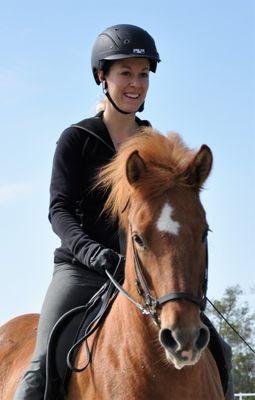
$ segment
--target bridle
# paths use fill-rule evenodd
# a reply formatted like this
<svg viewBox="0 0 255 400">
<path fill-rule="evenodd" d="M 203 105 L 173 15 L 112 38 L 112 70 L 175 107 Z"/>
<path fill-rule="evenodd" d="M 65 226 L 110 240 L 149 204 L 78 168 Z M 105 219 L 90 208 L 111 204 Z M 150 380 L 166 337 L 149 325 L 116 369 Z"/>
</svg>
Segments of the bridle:
<svg viewBox="0 0 255 400">
<path fill-rule="evenodd" d="M 159 298 L 152 296 L 149 286 L 143 272 L 142 264 L 135 245 L 134 236 L 131 229 L 132 247 L 136 277 L 135 282 L 137 290 L 143 301 L 143 304 L 138 303 L 127 291 L 123 289 L 110 273 L 106 270 L 108 276 L 120 292 L 126 297 L 145 315 L 150 315 L 154 323 L 160 328 L 160 320 L 158 314 L 159 309 L 167 302 L 175 300 L 185 300 L 193 303 L 199 306 L 201 312 L 205 311 L 207 298 L 208 272 L 208 250 L 207 235 L 203 236 L 203 241 L 206 247 L 204 277 L 203 281 L 202 294 L 201 296 L 186 292 L 171 292 Z"/>
</svg>

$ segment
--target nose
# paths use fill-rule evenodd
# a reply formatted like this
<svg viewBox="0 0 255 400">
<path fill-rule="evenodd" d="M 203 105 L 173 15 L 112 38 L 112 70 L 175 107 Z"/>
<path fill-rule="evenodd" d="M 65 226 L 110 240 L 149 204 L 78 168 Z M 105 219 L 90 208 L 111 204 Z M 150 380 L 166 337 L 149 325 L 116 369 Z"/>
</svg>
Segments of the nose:
<svg viewBox="0 0 255 400">
<path fill-rule="evenodd" d="M 130 85 L 134 87 L 140 87 L 141 85 L 141 79 L 137 76 L 133 76 L 130 81 Z"/>
<path fill-rule="evenodd" d="M 205 325 L 201 323 L 201 326 L 197 327 L 198 328 L 190 327 L 181 328 L 169 327 L 160 330 L 160 340 L 166 351 L 170 352 L 174 356 L 178 358 L 183 361 L 190 361 L 194 360 L 197 355 L 206 347 L 209 341 L 210 334 L 208 329 Z"/>
</svg>

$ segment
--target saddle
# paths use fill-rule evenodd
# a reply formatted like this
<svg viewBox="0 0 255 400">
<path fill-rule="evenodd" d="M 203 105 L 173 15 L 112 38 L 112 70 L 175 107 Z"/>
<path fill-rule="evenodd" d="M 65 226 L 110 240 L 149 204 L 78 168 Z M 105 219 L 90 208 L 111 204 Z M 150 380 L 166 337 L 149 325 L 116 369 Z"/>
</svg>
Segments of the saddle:
<svg viewBox="0 0 255 400">
<path fill-rule="evenodd" d="M 51 334 L 48 346 L 46 368 L 46 387 L 44 400 L 67 400 L 67 388 L 72 372 L 78 372 L 84 370 L 89 364 L 92 358 L 93 346 L 91 351 L 88 347 L 86 339 L 100 326 L 103 322 L 110 310 L 113 303 L 119 292 L 110 281 L 105 283 L 86 305 L 75 308 L 64 315 L 56 324 Z M 229 376 L 228 362 L 222 344 L 222 340 L 214 327 L 208 318 L 203 313 L 202 320 L 210 330 L 210 341 L 208 346 L 214 358 L 218 368 L 220 376 L 224 394 L 226 394 L 228 388 Z M 75 359 L 81 344 L 85 342 L 87 353 L 87 360 L 85 365 L 81 369 L 75 368 Z"/>
<path fill-rule="evenodd" d="M 67 399 L 67 386 L 73 371 L 77 372 L 79 371 L 74 365 L 76 356 L 80 346 L 84 341 L 86 345 L 88 359 L 86 365 L 81 369 L 83 370 L 88 366 L 91 360 L 93 350 L 89 350 L 86 340 L 98 327 L 106 317 L 114 300 L 119 292 L 111 282 L 107 281 L 91 299 L 88 303 L 83 306 L 76 307 L 65 314 L 58 320 L 51 333 L 47 349 L 46 370 L 46 387 L 44 396 L 44 400 L 63 400 Z"/>
</svg>

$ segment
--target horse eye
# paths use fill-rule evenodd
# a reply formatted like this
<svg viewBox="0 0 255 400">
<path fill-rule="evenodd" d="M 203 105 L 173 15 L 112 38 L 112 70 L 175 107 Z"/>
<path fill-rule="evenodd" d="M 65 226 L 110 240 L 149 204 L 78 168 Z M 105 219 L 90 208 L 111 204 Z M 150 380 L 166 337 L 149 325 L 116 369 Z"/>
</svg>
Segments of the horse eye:
<svg viewBox="0 0 255 400">
<path fill-rule="evenodd" d="M 142 238 L 138 234 L 134 234 L 133 237 L 134 240 L 139 246 L 144 247 L 144 243 Z"/>
</svg>

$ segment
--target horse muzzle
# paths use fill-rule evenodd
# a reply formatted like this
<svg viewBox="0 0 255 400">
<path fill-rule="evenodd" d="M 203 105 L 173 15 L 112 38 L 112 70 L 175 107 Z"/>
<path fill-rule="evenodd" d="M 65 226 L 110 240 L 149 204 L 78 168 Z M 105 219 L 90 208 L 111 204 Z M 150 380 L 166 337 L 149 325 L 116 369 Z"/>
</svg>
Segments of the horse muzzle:
<svg viewBox="0 0 255 400">
<path fill-rule="evenodd" d="M 210 334 L 208 328 L 201 322 L 200 326 L 197 327 L 187 326 L 183 328 L 179 327 L 172 327 L 168 326 L 160 329 L 159 335 L 159 339 L 165 351 L 167 360 L 174 364 L 175 368 L 180 369 L 186 366 L 190 366 L 196 364 L 200 357 L 202 352 L 205 348 L 209 342 Z"/>
</svg>

